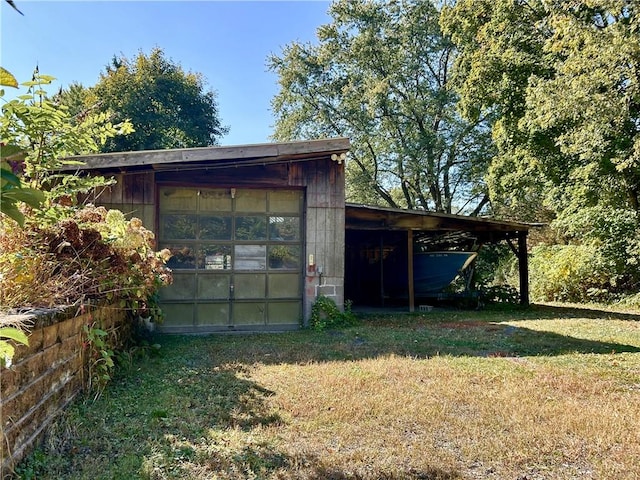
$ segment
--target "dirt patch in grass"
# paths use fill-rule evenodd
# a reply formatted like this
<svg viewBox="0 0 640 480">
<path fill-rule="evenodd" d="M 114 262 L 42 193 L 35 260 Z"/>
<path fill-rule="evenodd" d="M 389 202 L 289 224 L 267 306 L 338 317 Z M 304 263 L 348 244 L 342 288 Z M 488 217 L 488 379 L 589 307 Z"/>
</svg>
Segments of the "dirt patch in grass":
<svg viewBox="0 0 640 480">
<path fill-rule="evenodd" d="M 389 480 L 434 479 L 635 479 L 640 477 L 640 433 L 636 425 L 640 414 L 640 323 L 613 315 L 589 316 L 573 309 L 553 317 L 548 311 L 514 309 L 510 311 L 448 312 L 426 315 L 367 316 L 356 326 L 330 332 L 301 331 L 275 335 L 187 337 L 160 337 L 161 354 L 126 365 L 97 402 L 76 402 L 60 420 L 42 448 L 16 469 L 21 478 L 102 479 L 174 479 Z"/>
</svg>

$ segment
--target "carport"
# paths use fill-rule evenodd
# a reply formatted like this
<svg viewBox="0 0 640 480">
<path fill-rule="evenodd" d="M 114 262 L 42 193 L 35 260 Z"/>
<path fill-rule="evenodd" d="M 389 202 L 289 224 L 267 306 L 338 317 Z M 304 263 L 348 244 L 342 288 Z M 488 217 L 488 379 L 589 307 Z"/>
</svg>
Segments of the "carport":
<svg viewBox="0 0 640 480">
<path fill-rule="evenodd" d="M 415 311 L 414 254 L 418 246 L 442 250 L 478 251 L 482 245 L 506 241 L 518 259 L 520 287 L 520 304 L 529 305 L 527 238 L 531 224 L 429 212 L 370 206 L 347 203 L 345 213 L 345 298 L 351 299 L 357 304 L 385 306 L 385 302 L 395 298 L 408 304 L 409 311 Z"/>
</svg>

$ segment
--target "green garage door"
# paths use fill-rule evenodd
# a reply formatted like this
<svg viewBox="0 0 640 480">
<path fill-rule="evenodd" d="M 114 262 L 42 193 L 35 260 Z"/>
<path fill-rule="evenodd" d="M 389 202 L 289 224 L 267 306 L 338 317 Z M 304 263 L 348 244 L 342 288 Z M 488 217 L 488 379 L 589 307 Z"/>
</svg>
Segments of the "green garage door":
<svg viewBox="0 0 640 480">
<path fill-rule="evenodd" d="M 303 195 L 301 191 L 236 189 L 209 189 L 162 187 L 159 192 L 159 248 L 169 248 L 173 255 L 167 264 L 173 271 L 174 284 L 161 290 L 161 303 L 165 316 L 163 332 L 193 332 L 237 329 L 244 330 L 265 330 L 298 327 L 302 313 L 301 236 Z"/>
</svg>

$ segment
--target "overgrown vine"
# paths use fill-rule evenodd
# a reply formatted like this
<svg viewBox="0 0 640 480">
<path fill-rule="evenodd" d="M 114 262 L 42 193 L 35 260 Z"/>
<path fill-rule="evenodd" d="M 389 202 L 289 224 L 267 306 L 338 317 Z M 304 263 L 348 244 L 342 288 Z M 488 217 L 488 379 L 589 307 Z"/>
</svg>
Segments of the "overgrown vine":
<svg viewBox="0 0 640 480">
<path fill-rule="evenodd" d="M 312 307 L 309 323 L 311 328 L 321 331 L 330 328 L 334 328 L 352 325 L 356 323 L 356 318 L 351 309 L 351 302 L 345 301 L 344 311 L 340 310 L 332 298 L 321 295 L 317 297 Z"/>
</svg>

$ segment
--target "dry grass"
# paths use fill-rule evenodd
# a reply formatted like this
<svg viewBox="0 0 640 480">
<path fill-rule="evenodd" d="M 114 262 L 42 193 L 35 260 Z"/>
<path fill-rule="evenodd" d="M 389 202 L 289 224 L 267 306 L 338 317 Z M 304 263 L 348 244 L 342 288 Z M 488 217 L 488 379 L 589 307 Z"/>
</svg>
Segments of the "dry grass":
<svg viewBox="0 0 640 480">
<path fill-rule="evenodd" d="M 525 311 L 440 312 L 422 316 L 368 317 L 357 327 L 324 333 L 298 332 L 288 334 L 235 337 L 163 337 L 164 354 L 126 372 L 96 403 L 77 404 L 65 419 L 69 439 L 39 453 L 20 468 L 25 479 L 31 472 L 39 478 L 335 479 L 640 479 L 640 315 L 543 307 Z"/>
<path fill-rule="evenodd" d="M 343 471 L 358 478 L 438 478 L 433 472 L 440 472 L 442 478 L 474 477 L 483 478 L 537 478 L 625 478 L 630 465 L 640 465 L 640 447 L 636 419 L 640 418 L 638 392 L 610 378 L 594 378 L 532 360 L 499 358 L 475 359 L 436 357 L 427 360 L 390 356 L 348 363 L 326 363 L 293 368 L 289 366 L 257 366 L 250 378 L 278 392 L 270 401 L 272 408 L 283 414 L 287 428 L 271 427 L 271 434 L 280 439 L 288 456 L 304 458 L 322 451 L 321 462 L 324 466 L 340 466 Z"/>
</svg>

